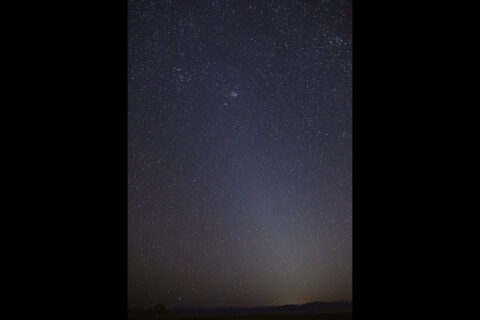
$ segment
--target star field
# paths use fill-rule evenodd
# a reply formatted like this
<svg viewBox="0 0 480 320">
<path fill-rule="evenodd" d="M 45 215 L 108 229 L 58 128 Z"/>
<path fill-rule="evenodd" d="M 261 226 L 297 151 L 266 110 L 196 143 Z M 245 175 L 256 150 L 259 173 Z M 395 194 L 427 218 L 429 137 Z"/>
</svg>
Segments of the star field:
<svg viewBox="0 0 480 320">
<path fill-rule="evenodd" d="M 255 306 L 305 303 L 313 301 L 351 300 L 352 269 L 352 114 L 351 1 L 231 1 L 227 0 L 169 1 L 147 1 L 131 0 L 128 9 L 128 297 L 130 306 L 151 306 L 159 302 L 171 307 Z"/>
</svg>

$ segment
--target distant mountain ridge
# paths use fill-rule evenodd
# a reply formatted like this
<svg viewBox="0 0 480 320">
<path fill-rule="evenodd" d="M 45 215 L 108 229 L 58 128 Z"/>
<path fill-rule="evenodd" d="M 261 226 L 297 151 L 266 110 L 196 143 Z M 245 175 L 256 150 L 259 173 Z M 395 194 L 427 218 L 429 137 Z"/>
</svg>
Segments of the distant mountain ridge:
<svg viewBox="0 0 480 320">
<path fill-rule="evenodd" d="M 298 314 L 321 313 L 348 312 L 352 312 L 352 303 L 348 301 L 336 301 L 332 302 L 314 302 L 298 305 L 269 306 L 249 307 L 229 307 L 223 308 L 193 309 L 174 309 L 175 312 L 186 314 L 207 315 L 222 315 L 233 314 L 237 315 L 260 314 Z"/>
</svg>

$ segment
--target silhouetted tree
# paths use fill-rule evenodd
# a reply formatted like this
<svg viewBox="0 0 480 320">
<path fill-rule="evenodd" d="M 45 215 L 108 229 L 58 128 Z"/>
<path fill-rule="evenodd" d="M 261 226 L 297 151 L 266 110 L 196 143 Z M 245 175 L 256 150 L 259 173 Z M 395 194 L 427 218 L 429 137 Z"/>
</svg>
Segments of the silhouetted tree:
<svg viewBox="0 0 480 320">
<path fill-rule="evenodd" d="M 153 308 L 155 309 L 155 313 L 160 314 L 162 314 L 166 312 L 166 309 L 164 305 L 160 303 L 159 303 Z"/>
</svg>

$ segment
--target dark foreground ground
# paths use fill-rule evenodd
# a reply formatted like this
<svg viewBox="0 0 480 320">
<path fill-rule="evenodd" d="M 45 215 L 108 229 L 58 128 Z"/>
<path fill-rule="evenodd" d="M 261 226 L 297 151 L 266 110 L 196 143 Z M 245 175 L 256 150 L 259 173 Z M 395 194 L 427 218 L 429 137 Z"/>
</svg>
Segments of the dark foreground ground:
<svg viewBox="0 0 480 320">
<path fill-rule="evenodd" d="M 267 306 L 253 307 L 230 307 L 226 308 L 196 309 L 166 309 L 161 303 L 152 308 L 142 309 L 130 309 L 128 315 L 128 320 L 151 320 L 155 319 L 188 320 L 206 320 L 210 319 L 221 320 L 254 320 L 258 319 L 281 320 L 347 320 L 352 319 L 352 303 L 347 301 L 342 301 L 324 302 L 319 301 L 298 305 Z"/>
<path fill-rule="evenodd" d="M 295 314 L 287 315 L 289 314 L 281 315 L 188 315 L 184 314 L 178 315 L 165 315 L 154 317 L 156 316 L 151 317 L 145 314 L 142 315 L 138 314 L 129 314 L 128 320 L 144 320 L 155 319 L 188 320 L 192 320 L 196 319 L 201 320 L 240 320 L 255 320 L 259 319 L 282 320 L 348 320 L 352 319 L 352 312 L 342 312 L 340 313 L 333 313 L 311 314 Z"/>
</svg>

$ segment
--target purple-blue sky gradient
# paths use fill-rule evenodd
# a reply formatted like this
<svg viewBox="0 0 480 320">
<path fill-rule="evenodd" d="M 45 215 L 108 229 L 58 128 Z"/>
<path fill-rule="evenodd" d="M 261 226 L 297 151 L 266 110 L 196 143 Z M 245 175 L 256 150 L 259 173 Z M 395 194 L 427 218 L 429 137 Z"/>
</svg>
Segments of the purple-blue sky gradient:
<svg viewBox="0 0 480 320">
<path fill-rule="evenodd" d="M 352 40 L 351 1 L 211 1 L 133 1 L 129 2 L 128 15 L 128 297 L 130 306 L 141 307 L 162 303 L 169 307 L 255 306 L 305 303 L 311 301 L 352 300 Z"/>
</svg>

